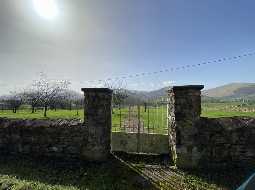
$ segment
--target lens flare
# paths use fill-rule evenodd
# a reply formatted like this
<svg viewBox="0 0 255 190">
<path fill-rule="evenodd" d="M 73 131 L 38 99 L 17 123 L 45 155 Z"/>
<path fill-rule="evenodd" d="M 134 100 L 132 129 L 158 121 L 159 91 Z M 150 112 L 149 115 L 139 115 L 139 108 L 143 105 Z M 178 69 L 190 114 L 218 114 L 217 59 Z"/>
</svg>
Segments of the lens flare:
<svg viewBox="0 0 255 190">
<path fill-rule="evenodd" d="M 58 7 L 56 1 L 57 0 L 33 0 L 33 2 L 34 8 L 38 15 L 43 18 L 46 19 L 53 19 L 57 16 L 59 12 Z"/>
</svg>

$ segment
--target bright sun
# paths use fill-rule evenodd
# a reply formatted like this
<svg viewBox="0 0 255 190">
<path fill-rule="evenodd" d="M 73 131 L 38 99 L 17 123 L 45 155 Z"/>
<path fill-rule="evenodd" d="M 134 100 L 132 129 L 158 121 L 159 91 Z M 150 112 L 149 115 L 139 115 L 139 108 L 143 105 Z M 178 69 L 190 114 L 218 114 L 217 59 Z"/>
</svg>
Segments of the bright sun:
<svg viewBox="0 0 255 190">
<path fill-rule="evenodd" d="M 57 16 L 59 11 L 58 8 L 56 1 L 57 0 L 33 0 L 34 7 L 39 16 L 41 16 L 43 18 L 48 19 L 52 19 L 56 17 Z"/>
</svg>

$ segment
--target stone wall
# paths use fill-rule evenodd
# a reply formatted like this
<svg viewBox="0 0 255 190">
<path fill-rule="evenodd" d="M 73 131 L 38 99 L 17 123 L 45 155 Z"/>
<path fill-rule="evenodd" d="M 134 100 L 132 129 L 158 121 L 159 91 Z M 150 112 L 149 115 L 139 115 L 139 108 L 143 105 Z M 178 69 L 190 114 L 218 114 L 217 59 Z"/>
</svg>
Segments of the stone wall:
<svg viewBox="0 0 255 190">
<path fill-rule="evenodd" d="M 239 117 L 234 117 L 230 118 L 201 118 L 195 125 L 196 129 L 191 142 L 193 149 L 189 151 L 191 151 L 191 158 L 196 164 L 196 166 L 214 168 L 226 166 L 234 166 L 243 167 L 254 166 L 255 162 L 255 119 L 251 118 Z M 186 147 L 186 148 L 188 152 L 188 147 Z"/>
<path fill-rule="evenodd" d="M 28 154 L 32 156 L 48 156 L 52 157 L 73 158 L 78 158 L 82 157 L 82 153 L 83 149 L 87 142 L 88 136 L 88 128 L 84 126 L 81 122 L 77 121 L 57 120 L 28 120 L 12 119 L 0 118 L 0 154 Z"/>
<path fill-rule="evenodd" d="M 104 88 L 100 89 L 93 88 L 87 89 L 83 89 L 85 100 L 84 110 L 85 114 L 85 123 L 73 120 L 28 120 L 0 118 L 0 154 L 27 154 L 31 156 L 45 156 L 65 158 L 78 158 L 93 161 L 106 161 L 111 151 L 111 141 L 112 139 L 112 150 L 122 151 L 123 149 L 130 152 L 161 153 L 170 152 L 173 161 L 178 167 L 185 168 L 212 167 L 212 168 L 232 165 L 244 167 L 243 166 L 255 165 L 255 119 L 238 117 L 232 118 L 224 118 L 212 119 L 200 117 L 201 111 L 201 89 L 204 87 L 200 85 L 191 85 L 187 86 L 176 86 L 169 90 L 168 103 L 168 121 L 169 133 L 168 137 L 163 135 L 147 134 L 140 134 L 139 143 L 137 141 L 137 134 L 114 133 L 111 139 L 111 110 L 112 91 Z"/>
<path fill-rule="evenodd" d="M 200 167 L 205 168 L 219 168 L 232 166 L 247 167 L 255 164 L 255 150 L 254 146 L 255 142 L 255 119 L 242 117 L 222 118 L 204 118 L 200 117 L 201 109 L 201 90 L 204 86 L 180 86 L 176 87 L 173 87 L 169 92 L 168 118 L 170 151 L 173 160 L 177 167 L 184 168 L 196 168 Z"/>
<path fill-rule="evenodd" d="M 110 89 L 102 88 L 83 88 L 85 100 L 84 110 L 86 118 L 84 123 L 72 120 L 25 120 L 0 118 L 0 154 L 28 154 L 31 156 L 46 156 L 66 158 L 78 158 L 91 161 L 104 161 L 108 159 L 111 151 L 111 108 L 112 92 Z"/>
</svg>

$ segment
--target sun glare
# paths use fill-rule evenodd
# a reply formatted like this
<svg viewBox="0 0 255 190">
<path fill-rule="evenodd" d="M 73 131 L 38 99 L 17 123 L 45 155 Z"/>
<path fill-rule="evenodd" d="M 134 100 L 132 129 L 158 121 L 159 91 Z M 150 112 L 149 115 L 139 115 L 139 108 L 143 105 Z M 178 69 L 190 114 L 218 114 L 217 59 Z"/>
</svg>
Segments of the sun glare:
<svg viewBox="0 0 255 190">
<path fill-rule="evenodd" d="M 33 0 L 33 4 L 36 12 L 37 12 L 37 14 L 43 18 L 47 19 L 51 19 L 55 18 L 58 14 L 59 11 L 58 8 L 56 1 L 57 0 Z"/>
</svg>

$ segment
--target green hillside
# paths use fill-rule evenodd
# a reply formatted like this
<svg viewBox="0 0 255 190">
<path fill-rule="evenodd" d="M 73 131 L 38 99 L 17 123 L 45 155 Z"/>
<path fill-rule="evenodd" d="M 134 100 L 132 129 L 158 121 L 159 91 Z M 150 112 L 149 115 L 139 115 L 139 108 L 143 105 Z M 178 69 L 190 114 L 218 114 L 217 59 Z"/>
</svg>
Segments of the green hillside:
<svg viewBox="0 0 255 190">
<path fill-rule="evenodd" d="M 232 99 L 237 99 L 241 98 L 250 99 L 255 99 L 255 83 L 233 83 L 218 87 L 203 91 L 203 95 L 209 97 L 215 98 Z"/>
</svg>

